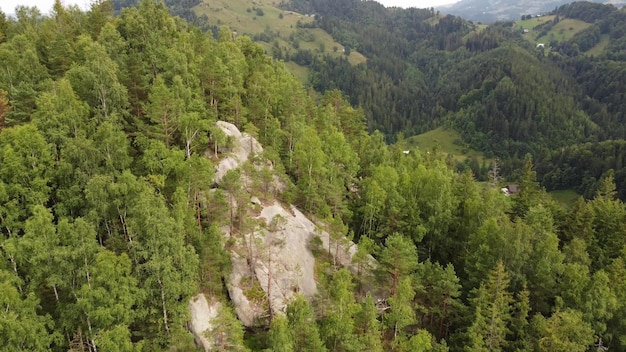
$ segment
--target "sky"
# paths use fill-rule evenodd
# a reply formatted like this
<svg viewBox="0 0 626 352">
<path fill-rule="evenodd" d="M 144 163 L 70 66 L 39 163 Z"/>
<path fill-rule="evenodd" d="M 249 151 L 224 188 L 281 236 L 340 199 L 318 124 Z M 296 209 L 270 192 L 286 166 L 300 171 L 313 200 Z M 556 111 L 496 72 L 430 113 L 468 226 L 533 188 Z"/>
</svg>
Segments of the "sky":
<svg viewBox="0 0 626 352">
<path fill-rule="evenodd" d="M 0 7 L 4 13 L 14 13 L 14 10 L 17 5 L 35 6 L 43 13 L 48 13 L 52 8 L 54 0 L 0 0 Z M 89 7 L 90 0 L 61 0 L 62 4 L 66 6 L 73 5 L 79 5 L 81 8 L 86 9 Z"/>
<path fill-rule="evenodd" d="M 456 3 L 459 0 L 376 0 L 389 8 L 390 6 L 405 7 L 403 8 L 411 7 L 426 8 L 440 6 L 446 4 Z M 54 0 L 0 0 L 0 7 L 4 13 L 14 13 L 14 10 L 17 5 L 36 6 L 44 13 L 48 13 L 52 6 Z M 67 6 L 72 4 L 76 4 L 80 6 L 84 9 L 88 8 L 89 0 L 62 0 L 62 3 Z"/>
</svg>

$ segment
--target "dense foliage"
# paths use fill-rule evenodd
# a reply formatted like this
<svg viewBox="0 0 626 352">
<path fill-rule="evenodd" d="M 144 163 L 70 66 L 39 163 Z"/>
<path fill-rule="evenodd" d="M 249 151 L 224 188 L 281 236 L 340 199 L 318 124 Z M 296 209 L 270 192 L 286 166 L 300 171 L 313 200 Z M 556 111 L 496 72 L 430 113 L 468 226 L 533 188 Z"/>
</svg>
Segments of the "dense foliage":
<svg viewBox="0 0 626 352">
<path fill-rule="evenodd" d="M 496 23 L 484 29 L 457 17 L 440 15 L 429 9 L 386 9 L 374 2 L 313 0 L 282 2 L 283 7 L 299 11 L 318 14 L 314 25 L 324 29 L 346 47 L 357 49 L 369 59 L 366 63 L 353 66 L 346 59 L 309 55 L 307 61 L 298 61 L 299 55 L 278 56 L 310 66 L 310 84 L 320 91 L 337 88 L 344 92 L 353 104 L 363 107 L 370 130 L 379 129 L 390 141 L 400 132 L 406 135 L 424 132 L 438 126 L 445 125 L 458 129 L 467 145 L 500 159 L 503 174 L 510 177 L 520 166 L 527 152 L 547 163 L 544 156 L 572 144 L 626 139 L 624 126 L 623 79 L 625 12 L 612 6 L 586 2 L 577 2 L 554 9 L 555 20 L 540 23 L 541 33 L 547 33 L 562 20 L 571 19 L 586 21 L 592 25 L 567 40 L 551 39 L 549 52 L 535 48 L 511 22 Z M 570 188 L 590 190 L 583 193 L 588 197 L 592 195 L 599 180 L 609 169 L 605 168 L 601 171 L 581 170 L 588 176 L 587 185 L 575 182 L 543 183 L 550 189 Z M 589 51 L 601 44 L 608 41 L 600 55 L 585 55 Z M 541 168 L 539 178 L 543 181 L 552 164 Z M 483 174 L 478 168 L 472 168 L 477 175 Z M 618 186 L 622 198 L 623 192 L 621 182 Z"/>
<path fill-rule="evenodd" d="M 246 225 L 245 213 L 229 214 L 227 199 L 241 196 L 241 171 L 260 189 L 274 176 L 264 168 L 232 172 L 213 193 L 213 165 L 230 141 L 215 125 L 217 120 L 227 120 L 260 139 L 277 175 L 286 174 L 288 187 L 277 197 L 326 222 L 336 237 L 349 235 L 361 244 L 353 260 L 363 271 L 354 272 L 320 261 L 318 276 L 319 294 L 311 301 L 298 296 L 283 313 L 245 335 L 227 304 L 214 323 L 221 350 L 326 351 L 584 351 L 607 345 L 612 351 L 626 351 L 626 207 L 616 196 L 614 179 L 624 180 L 622 174 L 602 171 L 622 163 L 622 144 L 587 144 L 562 151 L 561 165 L 583 169 L 574 162 L 578 154 L 616 155 L 593 174 L 595 191 L 568 210 L 550 200 L 540 186 L 530 157 L 519 168 L 519 193 L 509 198 L 500 193 L 497 176 L 489 185 L 476 182 L 471 172 L 458 173 L 452 160 L 437 152 L 404 151 L 386 145 L 382 132 L 366 133 L 365 111 L 353 108 L 338 90 L 311 97 L 301 83 L 247 37 L 234 38 L 230 29 L 221 28 L 217 40 L 169 14 L 163 4 L 147 0 L 115 17 L 108 2 L 95 3 L 88 12 L 56 3 L 51 16 L 42 16 L 36 8 L 18 7 L 16 20 L 0 17 L 0 336 L 4 350 L 55 351 L 123 351 L 194 350 L 193 338 L 186 330 L 189 297 L 201 290 L 227 303 L 223 279 L 229 275 L 229 245 L 219 229 L 225 226 L 236 236 Z M 495 62 L 505 61 L 505 67 L 480 67 L 480 60 L 465 69 L 481 77 L 481 82 L 463 81 L 490 104 L 479 105 L 471 95 L 440 104 L 457 104 L 477 114 L 473 123 L 492 128 L 495 121 L 481 120 L 480 109 L 517 116 L 511 121 L 541 130 L 546 145 L 582 141 L 595 127 L 578 107 L 562 96 L 544 97 L 552 88 L 574 94 L 558 74 L 534 72 L 528 97 L 509 80 L 524 82 L 519 65 L 537 59 L 518 48 L 494 47 Z M 561 124 L 562 115 L 540 114 L 559 103 L 572 120 L 561 133 L 547 130 L 551 124 Z M 531 100 L 503 104 L 500 96 L 515 89 L 520 96 Z M 534 148 L 535 139 L 505 135 L 501 143 L 513 138 Z M 368 253 L 377 259 L 377 268 L 368 268 Z M 575 182 L 557 175 L 554 182 Z M 461 48 L 451 56 L 472 52 Z M 375 280 L 364 274 L 373 269 Z M 560 155 L 545 154 L 543 161 Z"/>
</svg>

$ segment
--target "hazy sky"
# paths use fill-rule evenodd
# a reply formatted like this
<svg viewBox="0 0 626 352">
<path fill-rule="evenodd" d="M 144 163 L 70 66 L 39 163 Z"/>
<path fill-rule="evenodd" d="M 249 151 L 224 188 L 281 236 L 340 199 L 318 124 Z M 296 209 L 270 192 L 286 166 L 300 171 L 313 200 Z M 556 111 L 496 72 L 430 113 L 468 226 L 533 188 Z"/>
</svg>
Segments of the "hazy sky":
<svg viewBox="0 0 626 352">
<path fill-rule="evenodd" d="M 35 6 L 44 14 L 49 12 L 52 8 L 54 0 L 0 0 L 0 7 L 4 13 L 14 13 L 14 10 L 17 5 Z M 80 6 L 81 8 L 86 9 L 88 8 L 90 1 L 88 0 L 61 0 L 62 4 L 66 6 L 75 4 Z"/>
<path fill-rule="evenodd" d="M 54 0 L 0 0 L 0 7 L 4 13 L 13 13 L 16 6 L 19 5 L 36 6 L 44 13 L 48 13 L 52 6 Z M 385 6 L 412 7 L 425 8 L 458 2 L 458 0 L 377 0 Z M 90 0 L 62 0 L 63 5 L 77 4 L 84 9 L 88 8 Z"/>
</svg>

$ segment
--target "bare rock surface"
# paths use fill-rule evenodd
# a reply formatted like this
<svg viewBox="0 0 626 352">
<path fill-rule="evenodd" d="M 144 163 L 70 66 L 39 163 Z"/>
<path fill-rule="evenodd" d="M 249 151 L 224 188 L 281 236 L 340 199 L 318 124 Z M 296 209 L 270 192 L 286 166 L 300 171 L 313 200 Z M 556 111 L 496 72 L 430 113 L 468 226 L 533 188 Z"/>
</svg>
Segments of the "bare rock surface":
<svg viewBox="0 0 626 352">
<path fill-rule="evenodd" d="M 227 288 L 239 319 L 245 326 L 252 326 L 258 321 L 268 316 L 268 308 L 274 313 L 281 313 L 295 294 L 300 293 L 307 297 L 313 297 L 317 292 L 317 285 L 315 275 L 315 259 L 311 250 L 311 240 L 317 236 L 321 239 L 322 249 L 329 251 L 337 264 L 357 272 L 351 260 L 357 250 L 357 246 L 346 239 L 338 241 L 322 230 L 324 226 L 317 225 L 294 206 L 286 206 L 275 200 L 266 199 L 262 201 L 251 194 L 250 199 L 255 206 L 254 214 L 248 215 L 255 220 L 253 232 L 249 229 L 242 233 L 236 232 L 231 236 L 228 225 L 222 228 L 223 235 L 230 240 L 232 270 L 227 282 Z M 262 152 L 262 147 L 256 140 L 245 133 L 240 133 L 236 126 L 226 122 L 218 122 L 218 126 L 233 139 L 233 146 L 228 156 L 222 159 L 216 169 L 214 182 L 218 183 L 228 171 L 241 166 L 249 157 L 251 153 Z M 263 290 L 265 297 L 259 298 L 258 291 L 259 287 Z M 246 296 L 256 289 L 254 297 Z M 244 184 L 250 184 L 246 181 L 244 175 Z M 370 257 L 373 264 L 374 259 Z"/>
<path fill-rule="evenodd" d="M 211 331 L 213 327 L 211 322 L 215 319 L 221 306 L 220 302 L 209 303 L 204 294 L 200 293 L 191 299 L 189 303 L 189 309 L 191 314 L 190 329 L 194 336 L 198 345 L 206 351 L 212 351 L 213 343 L 207 338 L 205 333 Z"/>
<path fill-rule="evenodd" d="M 220 161 L 215 170 L 214 182 L 218 184 L 227 172 L 240 166 L 246 161 L 247 161 L 251 153 L 260 153 L 264 150 L 257 140 L 246 133 L 241 133 L 237 127 L 231 123 L 223 121 L 218 121 L 217 124 L 227 136 L 232 138 L 233 145 L 229 154 Z"/>
</svg>

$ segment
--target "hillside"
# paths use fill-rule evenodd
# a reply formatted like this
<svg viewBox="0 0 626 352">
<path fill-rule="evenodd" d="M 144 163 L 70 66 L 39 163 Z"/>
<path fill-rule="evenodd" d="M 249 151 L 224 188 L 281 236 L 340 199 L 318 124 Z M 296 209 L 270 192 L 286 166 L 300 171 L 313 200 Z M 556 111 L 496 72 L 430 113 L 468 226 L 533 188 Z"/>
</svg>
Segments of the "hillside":
<svg viewBox="0 0 626 352">
<path fill-rule="evenodd" d="M 468 20 L 490 23 L 498 21 L 513 21 L 517 20 L 523 15 L 540 15 L 549 13 L 559 6 L 572 2 L 569 0 L 551 0 L 547 1 L 543 0 L 462 0 L 452 5 L 436 8 L 442 12 L 460 16 Z M 623 6 L 626 2 L 619 0 L 590 0 L 596 3 L 612 4 L 618 7 Z"/>
<path fill-rule="evenodd" d="M 542 56 L 507 27 L 489 27 L 477 32 L 468 44 L 454 48 L 455 40 L 443 41 L 425 51 L 442 59 L 440 102 L 449 127 L 467 123 L 464 132 L 472 143 L 496 142 L 510 149 L 555 146 L 534 158 L 524 156 L 519 167 L 505 179 L 497 165 L 492 166 L 486 182 L 477 182 L 470 170 L 457 170 L 454 160 L 437 148 L 402 150 L 400 145 L 388 145 L 381 131 L 367 132 L 365 109 L 353 106 L 340 90 L 328 90 L 321 94 L 312 92 L 247 36 L 235 36 L 224 26 L 213 36 L 171 14 L 163 3 L 145 0 L 115 16 L 110 2 L 100 2 L 86 12 L 57 3 L 49 16 L 27 7 L 17 19 L 0 21 L 0 342 L 6 351 L 338 351 L 404 352 L 429 351 L 548 351 L 626 350 L 626 320 L 626 205 L 616 197 L 616 180 L 623 175 L 626 144 L 623 140 L 577 142 L 609 123 L 573 99 L 590 89 L 564 73 L 591 57 Z M 558 203 L 537 182 L 549 170 L 552 184 L 583 183 L 585 196 L 568 208 Z M 425 37 L 445 39 L 445 30 L 459 27 L 467 36 L 467 23 L 444 17 Z M 415 83 L 435 77 L 434 71 L 410 71 Z M 615 97 L 598 91 L 596 103 Z M 614 69 L 593 62 L 589 69 Z M 611 40 L 606 54 L 618 55 Z M 507 136 L 503 117 L 511 117 Z M 455 136 L 440 129 L 438 135 Z"/>
<path fill-rule="evenodd" d="M 332 89 L 340 89 L 352 104 L 363 109 L 369 131 L 380 130 L 388 142 L 393 142 L 399 132 L 410 137 L 445 125 L 457 129 L 465 143 L 473 149 L 502 160 L 502 170 L 505 176 L 514 177 L 522 165 L 526 153 L 541 159 L 551 152 L 573 144 L 626 138 L 622 122 L 623 100 L 619 97 L 624 87 L 613 77 L 620 77 L 623 48 L 624 11 L 610 5 L 582 2 L 561 6 L 540 17 L 525 14 L 522 21 L 480 25 L 427 9 L 387 9 L 375 2 L 315 0 L 292 0 L 274 4 L 262 2 L 251 4 L 244 1 L 204 4 L 194 1 L 194 21 L 206 25 L 217 36 L 219 25 L 228 24 L 239 32 L 249 32 L 274 58 L 285 61 L 285 66 L 303 82 L 321 94 Z M 592 190 L 608 169 L 593 170 Z M 184 12 L 177 3 L 169 8 L 175 13 Z M 475 175 L 484 175 L 483 170 L 473 168 Z M 542 170 L 538 177 L 543 181 L 545 176 Z"/>
<path fill-rule="evenodd" d="M 205 18 L 209 25 L 218 27 L 224 24 L 239 35 L 248 35 L 263 46 L 270 55 L 280 52 L 284 57 L 294 56 L 299 49 L 306 50 L 320 56 L 329 55 L 336 58 L 346 56 L 344 46 L 337 42 L 327 33 L 311 26 L 314 21 L 314 13 L 300 13 L 292 11 L 286 11 L 275 6 L 275 2 L 265 1 L 238 0 L 230 1 L 222 0 L 214 1 L 207 0 L 196 5 L 193 9 L 197 16 Z M 353 65 L 362 63 L 367 59 L 355 50 L 348 53 L 347 60 Z"/>
<path fill-rule="evenodd" d="M 525 38 L 534 44 L 543 43 L 549 47 L 550 43 L 555 43 L 564 42 L 569 40 L 582 31 L 593 25 L 579 19 L 559 18 L 555 15 L 544 15 L 546 16 L 536 17 L 531 19 L 516 21 L 515 28 L 519 28 L 523 33 Z"/>
</svg>

